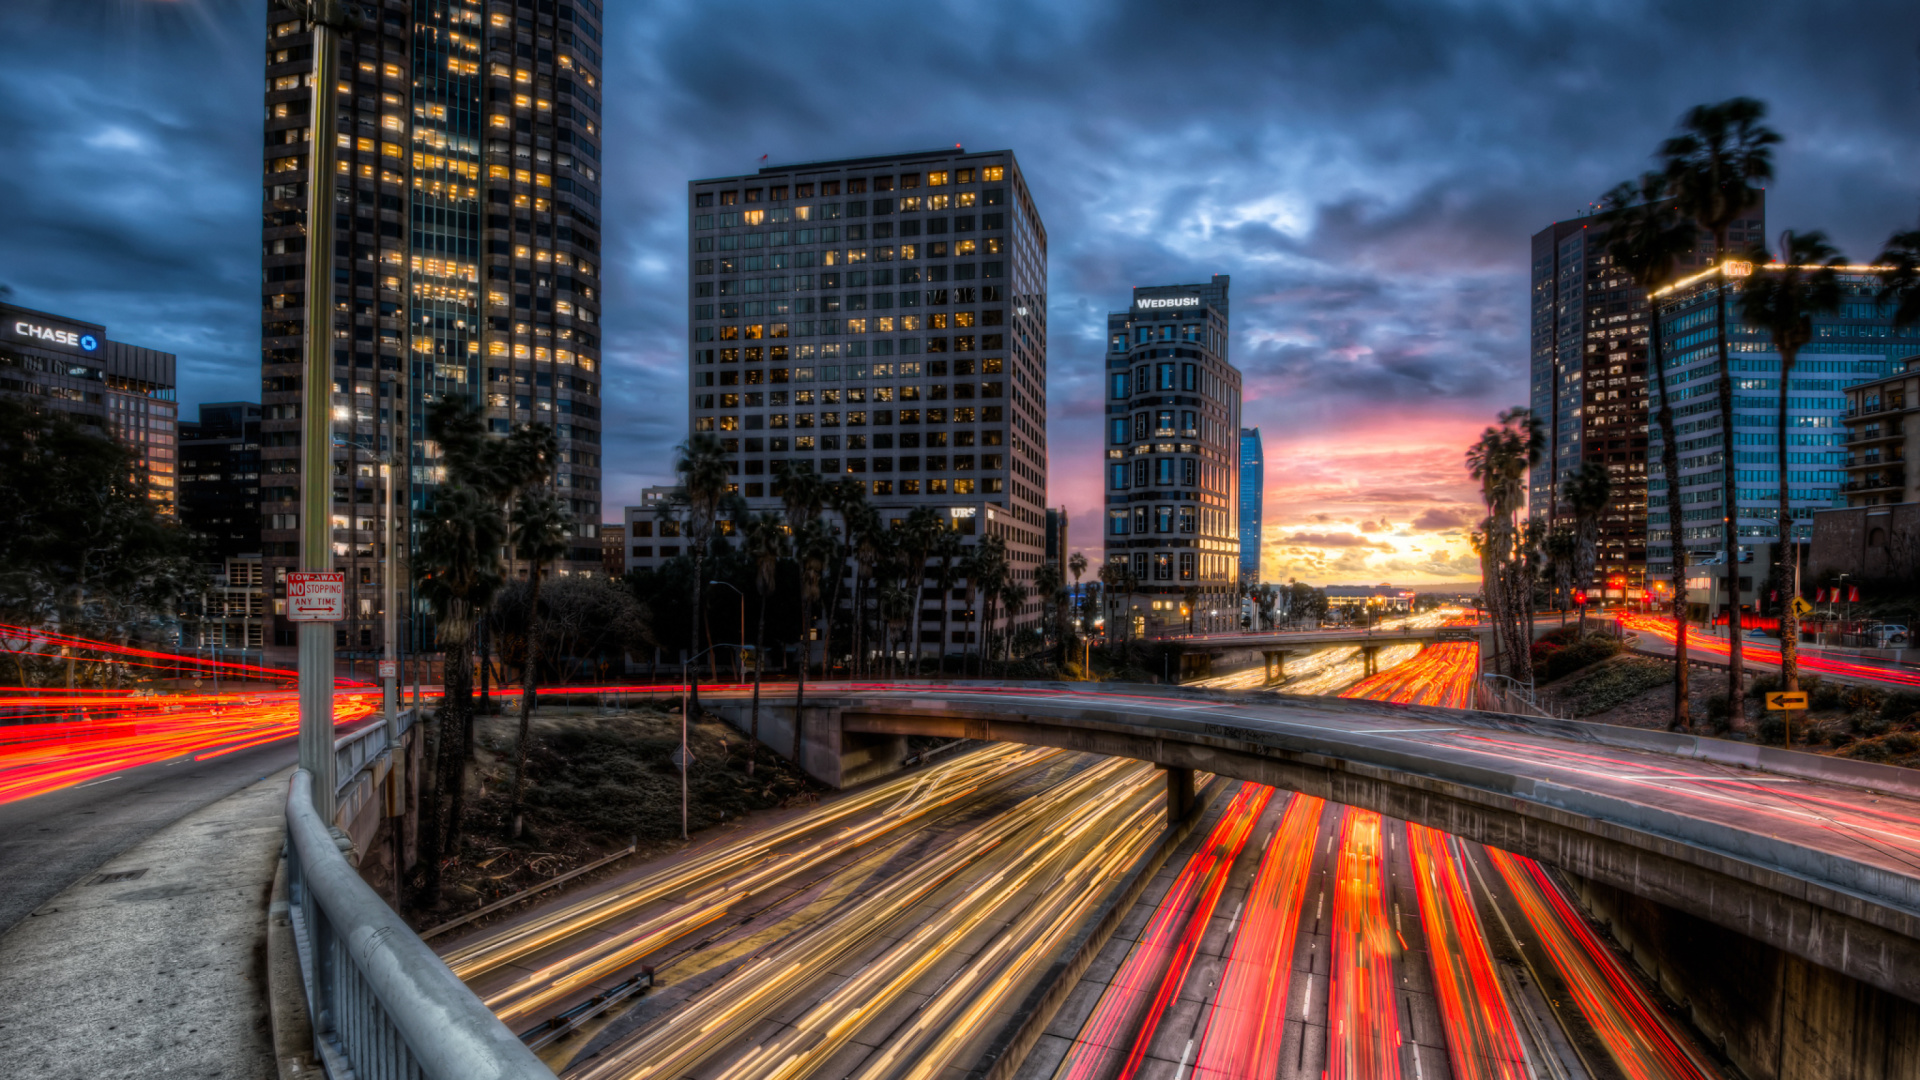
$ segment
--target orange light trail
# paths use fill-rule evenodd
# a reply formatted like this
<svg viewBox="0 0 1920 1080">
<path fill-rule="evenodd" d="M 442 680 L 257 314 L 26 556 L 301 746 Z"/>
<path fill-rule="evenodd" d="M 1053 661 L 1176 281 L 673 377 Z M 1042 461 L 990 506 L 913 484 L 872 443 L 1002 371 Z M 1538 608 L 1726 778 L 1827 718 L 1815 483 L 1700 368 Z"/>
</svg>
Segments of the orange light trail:
<svg viewBox="0 0 1920 1080">
<path fill-rule="evenodd" d="M 1427 646 L 1414 658 L 1385 671 L 1370 676 L 1341 693 L 1339 697 L 1388 701 L 1453 708 L 1471 708 L 1478 661 L 1478 644 L 1469 642 L 1447 642 Z"/>
<path fill-rule="evenodd" d="M 1368 1080 L 1401 1074 L 1399 1049 L 1403 1042 L 1394 991 L 1393 950 L 1387 914 L 1382 817 L 1376 812 L 1348 808 L 1342 822 L 1331 934 L 1331 979 L 1328 1018 L 1328 1080 Z"/>
<path fill-rule="evenodd" d="M 1479 921 L 1464 870 L 1451 835 L 1410 822 L 1407 830 L 1422 923 L 1428 944 L 1430 963 L 1453 1075 L 1461 1080 L 1530 1080 L 1523 1051 Z"/>
<path fill-rule="evenodd" d="M 1206 1080 L 1270 1080 L 1278 1075 L 1280 1046 L 1285 1024 L 1292 960 L 1319 823 L 1325 803 L 1317 797 L 1293 794 L 1282 821 L 1268 845 L 1245 904 L 1241 927 L 1233 943 L 1200 1044 L 1192 1076 Z"/>
<path fill-rule="evenodd" d="M 1798 654 L 1798 670 L 1907 686 L 1920 686 L 1920 671 L 1857 663 L 1825 657 L 1802 649 Z M 1677 636 L 1672 620 L 1665 617 L 1645 615 L 1622 615 L 1621 622 L 1627 629 L 1650 633 L 1672 644 Z M 1705 653 L 1724 658 L 1730 656 L 1731 645 L 1728 639 L 1694 633 L 1688 633 L 1688 648 L 1690 655 Z M 1776 666 L 1782 662 L 1779 649 L 1746 639 L 1743 643 L 1743 656 L 1746 661 Z"/>
</svg>

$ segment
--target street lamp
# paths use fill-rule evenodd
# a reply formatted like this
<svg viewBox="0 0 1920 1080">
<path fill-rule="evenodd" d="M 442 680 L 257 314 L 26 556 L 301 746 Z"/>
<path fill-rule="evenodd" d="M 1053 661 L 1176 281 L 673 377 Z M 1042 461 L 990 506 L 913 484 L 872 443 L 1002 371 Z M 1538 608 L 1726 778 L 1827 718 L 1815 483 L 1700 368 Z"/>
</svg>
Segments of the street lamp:
<svg viewBox="0 0 1920 1080">
<path fill-rule="evenodd" d="M 745 625 L 744 620 L 744 592 L 737 587 L 727 582 L 718 580 L 709 580 L 709 585 L 726 587 L 736 592 L 740 599 L 740 612 L 737 627 L 737 634 L 744 638 Z M 744 683 L 744 658 L 736 646 L 736 680 Z"/>
<path fill-rule="evenodd" d="M 280 0 L 281 6 L 303 15 L 311 29 L 314 69 L 311 97 L 306 234 L 305 330 L 301 412 L 300 566 L 307 571 L 332 570 L 331 498 L 334 277 L 333 235 L 338 83 L 338 34 L 367 27 L 368 21 L 358 5 L 335 0 Z M 322 822 L 334 819 L 334 628 L 329 622 L 298 622 L 299 765 L 312 775 L 312 797 Z"/>
</svg>

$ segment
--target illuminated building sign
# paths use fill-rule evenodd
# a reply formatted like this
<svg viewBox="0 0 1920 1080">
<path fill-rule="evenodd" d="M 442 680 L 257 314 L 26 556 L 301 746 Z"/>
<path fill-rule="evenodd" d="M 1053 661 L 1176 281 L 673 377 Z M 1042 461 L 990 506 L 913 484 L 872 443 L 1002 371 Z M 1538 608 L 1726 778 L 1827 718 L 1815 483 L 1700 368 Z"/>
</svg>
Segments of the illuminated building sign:
<svg viewBox="0 0 1920 1080">
<path fill-rule="evenodd" d="M 1135 306 L 1141 309 L 1199 307 L 1201 302 L 1197 296 L 1191 297 L 1159 298 L 1136 298 Z"/>
<path fill-rule="evenodd" d="M 93 352 L 99 348 L 99 341 L 93 334 L 43 325 L 19 319 L 12 325 L 13 332 L 19 336 L 37 341 Z"/>
</svg>

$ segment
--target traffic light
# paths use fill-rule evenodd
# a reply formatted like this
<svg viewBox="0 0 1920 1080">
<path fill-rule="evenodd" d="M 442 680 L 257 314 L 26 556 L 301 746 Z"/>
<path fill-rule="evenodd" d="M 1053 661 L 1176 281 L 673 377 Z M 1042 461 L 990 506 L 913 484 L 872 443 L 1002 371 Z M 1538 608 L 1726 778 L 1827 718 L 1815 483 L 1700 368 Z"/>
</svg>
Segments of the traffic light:
<svg viewBox="0 0 1920 1080">
<path fill-rule="evenodd" d="M 1576 605 L 1584 607 L 1587 602 L 1587 593 L 1583 590 L 1577 590 L 1574 595 Z"/>
</svg>

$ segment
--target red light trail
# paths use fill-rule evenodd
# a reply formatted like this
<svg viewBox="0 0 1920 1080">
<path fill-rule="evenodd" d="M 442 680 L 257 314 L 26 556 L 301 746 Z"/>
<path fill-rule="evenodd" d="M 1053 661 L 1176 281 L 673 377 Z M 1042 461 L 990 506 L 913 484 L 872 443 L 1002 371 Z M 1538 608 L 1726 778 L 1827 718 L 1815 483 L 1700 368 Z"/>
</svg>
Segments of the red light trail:
<svg viewBox="0 0 1920 1080">
<path fill-rule="evenodd" d="M 1387 914 L 1382 817 L 1376 812 L 1348 808 L 1342 821 L 1331 934 L 1332 951 L 1328 1019 L 1328 1080 L 1369 1080 L 1401 1074 L 1399 1049 L 1403 1042 L 1394 991 L 1394 955 Z"/>
<path fill-rule="evenodd" d="M 1686 1048 L 1686 1039 L 1605 944 L 1599 939 L 1538 865 L 1529 859 L 1486 847 L 1487 855 L 1498 871 L 1583 1015 L 1622 1073 L 1634 1080 L 1707 1080 L 1715 1074 L 1697 1062 Z"/>
<path fill-rule="evenodd" d="M 1095 1008 L 1056 1076 L 1072 1080 L 1093 1080 L 1109 1075 L 1120 1046 L 1129 1045 L 1128 1054 L 1117 1075 L 1125 1080 L 1139 1072 L 1161 1017 L 1178 993 L 1225 884 L 1228 872 L 1243 850 L 1253 826 L 1275 792 L 1270 787 L 1243 783 L 1199 850 L 1190 857 Z"/>
<path fill-rule="evenodd" d="M 1856 663 L 1822 656 L 1803 648 L 1798 654 L 1798 670 L 1906 686 L 1920 686 L 1920 672 L 1878 665 Z M 1620 621 L 1626 628 L 1655 635 L 1672 645 L 1678 635 L 1670 618 L 1645 615 L 1623 615 Z M 1688 634 L 1689 655 L 1704 653 L 1723 658 L 1730 656 L 1731 646 L 1727 639 L 1693 633 Z M 1777 666 L 1781 663 L 1780 650 L 1746 639 L 1743 643 L 1743 656 L 1747 661 Z"/>
<path fill-rule="evenodd" d="M 1469 642 L 1449 642 L 1427 646 L 1413 659 L 1369 677 L 1342 692 L 1339 697 L 1377 700 L 1455 708 L 1471 708 L 1478 665 L 1478 644 Z"/>
<path fill-rule="evenodd" d="M 1471 891 L 1451 835 L 1410 822 L 1407 830 L 1422 923 L 1428 941 L 1430 964 L 1454 1076 L 1466 1080 L 1530 1080 L 1523 1051 L 1476 913 Z"/>
<path fill-rule="evenodd" d="M 1244 906 L 1241 926 L 1233 942 L 1199 1048 L 1192 1075 L 1209 1080 L 1270 1080 L 1278 1075 L 1280 1044 L 1284 1032 L 1293 953 L 1319 824 L 1325 803 L 1320 798 L 1295 794 L 1268 846 Z"/>
</svg>

